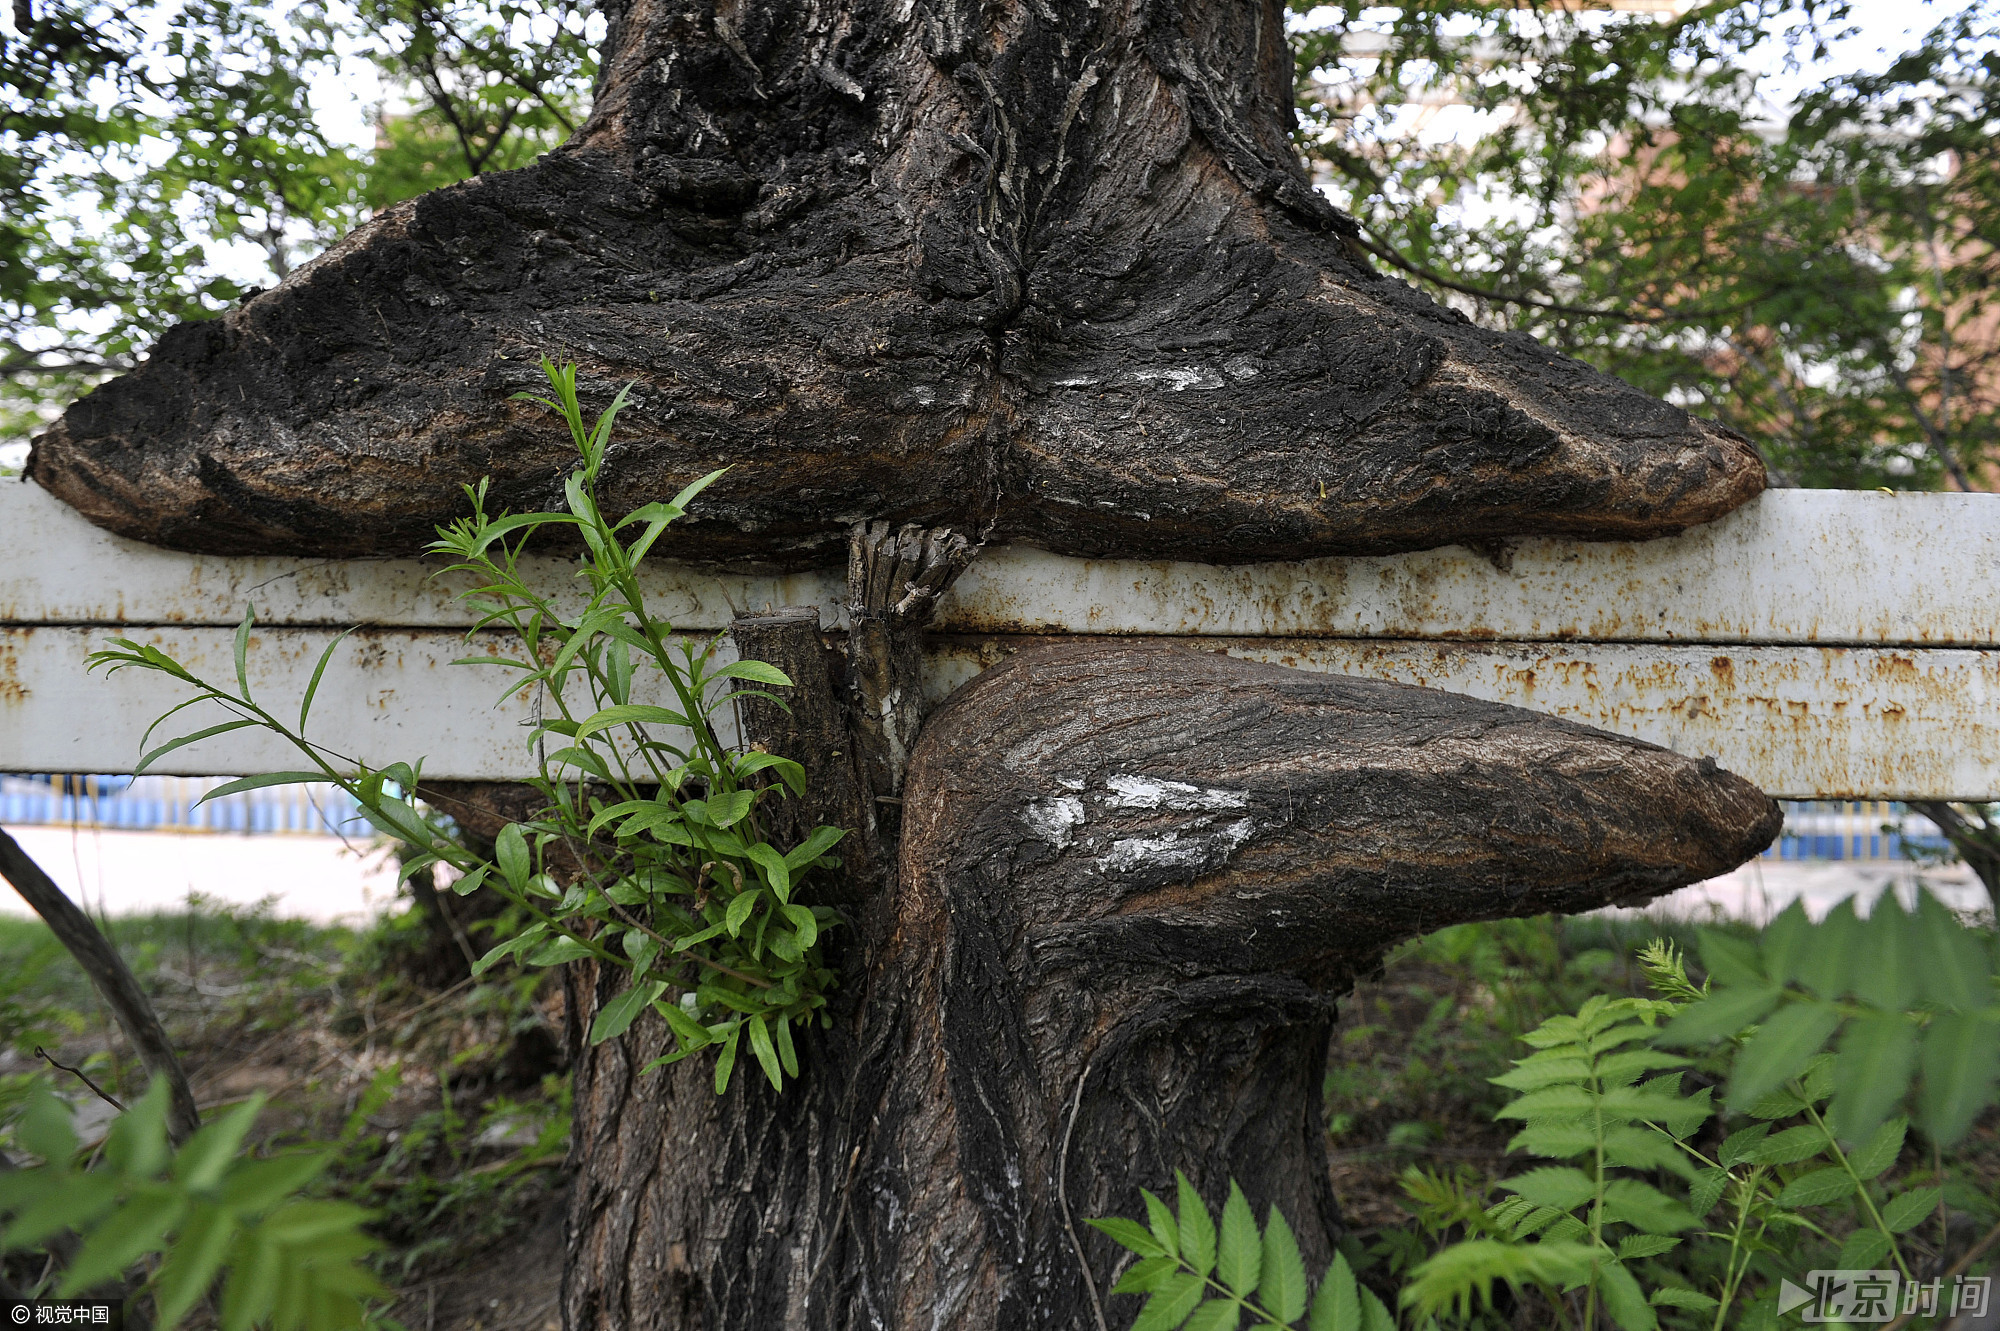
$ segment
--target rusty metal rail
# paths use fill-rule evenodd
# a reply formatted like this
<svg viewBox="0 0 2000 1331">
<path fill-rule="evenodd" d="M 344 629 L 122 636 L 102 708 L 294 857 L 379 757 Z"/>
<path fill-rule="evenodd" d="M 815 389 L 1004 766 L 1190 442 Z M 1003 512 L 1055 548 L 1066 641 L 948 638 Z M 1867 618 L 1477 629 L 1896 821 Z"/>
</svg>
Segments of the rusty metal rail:
<svg viewBox="0 0 2000 1331">
<path fill-rule="evenodd" d="M 1067 559 L 1024 548 L 988 550 L 961 581 L 942 611 L 929 687 L 940 694 L 1036 634 L 1151 635 L 1289 664 L 1431 685 L 1542 710 L 1715 758 L 1779 795 L 1801 798 L 2000 798 L 2000 496 L 1783 491 L 1681 538 L 1623 545 L 1528 540 L 1489 555 L 1455 548 L 1398 557 L 1236 567 Z M 253 685 L 276 701 L 297 697 L 329 627 L 366 624 L 323 687 L 318 712 L 345 751 L 373 763 L 424 755 L 437 776 L 506 777 L 526 768 L 522 729 L 533 700 L 517 694 L 489 707 L 504 681 L 489 671 L 451 667 L 467 616 L 420 562 L 188 557 L 110 537 L 28 485 L 0 485 L 0 770 L 113 771 L 130 768 L 143 727 L 176 698 L 158 679 L 85 677 L 82 658 L 113 631 L 158 642 L 221 679 L 231 675 L 229 629 L 253 601 L 263 622 L 252 655 Z M 829 625 L 842 617 L 839 580 L 830 572 L 774 577 L 661 566 L 650 577 L 653 602 L 686 631 L 722 629 L 737 608 L 818 603 Z M 172 770 L 196 774 L 260 771 L 293 764 L 273 746 L 234 735 L 183 751 Z M 570 585 L 569 568 L 551 559 L 542 572 L 551 588 Z"/>
</svg>

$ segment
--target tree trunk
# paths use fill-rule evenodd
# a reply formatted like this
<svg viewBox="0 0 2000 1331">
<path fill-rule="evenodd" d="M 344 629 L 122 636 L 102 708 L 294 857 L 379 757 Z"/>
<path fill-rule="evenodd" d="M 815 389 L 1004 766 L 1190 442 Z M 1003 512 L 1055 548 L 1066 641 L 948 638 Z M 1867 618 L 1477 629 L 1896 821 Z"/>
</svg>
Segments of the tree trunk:
<svg viewBox="0 0 2000 1331">
<path fill-rule="evenodd" d="M 183 549 L 340 555 L 415 551 L 462 508 L 459 486 L 491 475 L 496 505 L 550 507 L 576 460 L 540 409 L 513 401 L 546 353 L 578 360 L 592 398 L 635 384 L 601 480 L 607 508 L 636 508 L 719 466 L 731 469 L 655 548 L 668 557 L 795 567 L 853 559 L 848 655 L 831 663 L 809 615 L 746 622 L 739 641 L 798 679 L 792 713 L 748 708 L 751 735 L 807 764 L 815 784 L 800 817 L 855 829 L 834 900 L 842 989 L 783 1096 L 746 1071 L 718 1098 L 701 1059 L 641 1073 L 668 1038 L 649 1015 L 620 1040 L 588 1049 L 577 1038 L 620 978 L 579 964 L 568 978 L 577 1085 L 565 1318 L 569 1328 L 1080 1328 L 1126 1326 L 1137 1301 L 1110 1300 L 1114 1252 L 1083 1224 L 1186 1171 L 1215 1202 L 1231 1178 L 1288 1213 L 1315 1262 L 1336 1236 L 1317 1102 L 1334 998 L 1396 940 L 1457 921 L 1641 899 L 1731 867 L 1769 842 L 1779 818 L 1764 796 L 1708 763 L 1490 703 L 1142 646 L 1069 643 L 1026 652 L 962 688 L 925 727 L 917 676 L 930 604 L 979 542 L 1030 541 L 1060 553 L 1235 562 L 1383 552 L 1540 534 L 1641 539 L 1714 518 L 1757 494 L 1765 473 L 1748 442 L 1518 336 L 1482 330 L 1369 268 L 1350 221 L 1313 190 L 1289 142 L 1291 65 L 1278 0 L 825 0 L 613 0 L 596 108 L 574 141 L 523 171 L 483 176 L 397 207 L 224 318 L 169 331 L 141 369 L 96 389 L 36 443 L 32 478 L 112 530 Z"/>
<path fill-rule="evenodd" d="M 1168 1188 L 1178 1167 L 1218 1206 L 1231 1178 L 1291 1218 L 1311 1263 L 1325 1263 L 1340 1229 L 1326 1161 L 1319 1093 L 1336 998 L 1400 939 L 1461 921 L 1640 900 L 1730 868 L 1766 845 L 1781 825 L 1777 807 L 1741 779 L 1654 747 L 1493 703 L 1148 645 L 1068 643 L 1027 650 L 957 691 L 925 728 L 906 781 L 908 820 L 896 872 L 842 889 L 856 915 L 831 1024 L 802 1045 L 802 1079 L 779 1095 L 751 1071 L 718 1098 L 699 1059 L 639 1075 L 672 1041 L 650 1016 L 623 1039 L 578 1051 L 571 1234 L 563 1303 L 569 1328 L 1006 1328 L 1089 1331 L 1129 1325 L 1139 1301 L 1110 1298 L 1118 1251 L 1083 1223 L 1088 1216 L 1143 1213 L 1138 1190 Z M 573 1039 L 619 982 L 580 964 L 570 978 Z"/>
</svg>

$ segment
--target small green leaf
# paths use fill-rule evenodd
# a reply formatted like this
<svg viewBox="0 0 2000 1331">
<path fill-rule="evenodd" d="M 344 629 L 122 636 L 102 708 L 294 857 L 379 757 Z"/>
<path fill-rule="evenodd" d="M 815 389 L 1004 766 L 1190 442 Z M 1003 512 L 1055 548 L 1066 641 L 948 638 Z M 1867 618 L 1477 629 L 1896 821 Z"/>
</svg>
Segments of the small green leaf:
<svg viewBox="0 0 2000 1331">
<path fill-rule="evenodd" d="M 1233 1331 L 1241 1325 L 1242 1304 L 1234 1299 L 1217 1298 L 1203 1302 L 1185 1323 L 1186 1331 Z"/>
<path fill-rule="evenodd" d="M 1179 1269 L 1175 1258 L 1162 1254 L 1141 1259 L 1129 1267 L 1112 1289 L 1113 1294 L 1149 1294 L 1158 1289 L 1166 1277 Z"/>
<path fill-rule="evenodd" d="M 497 836 L 495 842 L 495 855 L 502 874 L 510 885 L 518 891 L 524 891 L 532 871 L 532 859 L 520 824 L 510 823 Z"/>
<path fill-rule="evenodd" d="M 1830 1167 L 1807 1173 L 1786 1185 L 1779 1195 L 1778 1204 L 1789 1209 L 1830 1204 L 1851 1195 L 1855 1187 L 1854 1181 L 1843 1168 Z"/>
<path fill-rule="evenodd" d="M 783 1073 L 770 1032 L 768 1022 L 763 1015 L 746 1019 L 752 1051 L 773 1088 L 783 1090 Z"/>
<path fill-rule="evenodd" d="M 1201 1302 L 1205 1287 L 1201 1279 L 1184 1271 L 1177 1271 L 1164 1278 L 1133 1324 L 1132 1331 L 1175 1331 L 1183 1325 L 1196 1306 Z"/>
<path fill-rule="evenodd" d="M 1695 1227 L 1699 1221 L 1689 1210 L 1646 1183 L 1630 1178 L 1617 1178 L 1608 1183 L 1605 1189 L 1605 1213 L 1610 1219 L 1627 1224 L 1650 1234 L 1670 1234 Z"/>
<path fill-rule="evenodd" d="M 1257 1225 L 1248 1202 L 1238 1185 L 1232 1179 L 1229 1193 L 1222 1213 L 1217 1256 L 1217 1273 L 1223 1285 L 1236 1297 L 1246 1297 L 1256 1288 L 1261 1276 L 1261 1244 Z"/>
<path fill-rule="evenodd" d="M 1334 1259 L 1320 1284 L 1312 1305 L 1308 1322 L 1309 1331 L 1361 1331 L 1362 1315 L 1355 1277 L 1343 1254 L 1336 1253 Z"/>
<path fill-rule="evenodd" d="M 262 1107 L 264 1097 L 260 1094 L 199 1128 L 176 1153 L 173 1166 L 174 1177 L 191 1192 L 202 1192 L 218 1186 L 239 1152 L 242 1143 Z"/>
<path fill-rule="evenodd" d="M 1681 1308 L 1699 1312 L 1712 1310 L 1718 1306 L 1717 1300 L 1710 1296 L 1684 1287 L 1666 1286 L 1657 1289 L 1650 1295 L 1650 1302 L 1657 1306 Z"/>
<path fill-rule="evenodd" d="M 1088 1219 L 1086 1223 L 1110 1237 L 1123 1247 L 1143 1257 L 1164 1256 L 1164 1250 L 1159 1243 L 1145 1227 L 1130 1219 L 1118 1217 Z"/>
<path fill-rule="evenodd" d="M 702 803 L 703 820 L 709 825 L 719 828 L 728 828 L 741 821 L 749 813 L 755 794 L 747 789 L 714 795 Z M 690 800 L 688 808 L 692 809 L 696 802 Z"/>
<path fill-rule="evenodd" d="M 1838 1007 L 1830 1003 L 1816 1001 L 1788 1004 L 1769 1017 L 1738 1053 L 1730 1075 L 1728 1102 L 1733 1109 L 1742 1110 L 1800 1074 L 1838 1028 L 1843 1017 Z"/>
<path fill-rule="evenodd" d="M 1720 987 L 1761 989 L 1771 987 L 1756 940 L 1716 929 L 1701 929 L 1699 933 L 1699 950 L 1713 985 Z"/>
<path fill-rule="evenodd" d="M 713 1082 L 715 1094 L 719 1096 L 727 1092 L 740 1043 L 741 1025 L 740 1022 L 730 1030 L 724 1042 L 723 1048 L 718 1058 Z"/>
<path fill-rule="evenodd" d="M 1679 1245 L 1680 1239 L 1663 1235 L 1642 1233 L 1629 1235 L 1621 1239 L 1615 1252 L 1620 1261 L 1640 1260 L 1660 1255 Z"/>
<path fill-rule="evenodd" d="M 1503 1181 L 1500 1185 L 1504 1190 L 1515 1193 L 1534 1204 L 1567 1212 L 1593 1199 L 1596 1194 L 1596 1185 L 1590 1177 L 1575 1168 L 1546 1166 Z"/>
<path fill-rule="evenodd" d="M 1690 1188 L 1690 1209 L 1699 1216 L 1706 1216 L 1720 1199 L 1729 1181 L 1728 1171 L 1723 1168 L 1711 1168 L 1700 1172 Z"/>
<path fill-rule="evenodd" d="M 196 1207 L 183 1225 L 154 1281 L 157 1331 L 171 1331 L 206 1292 L 215 1280 L 237 1230 L 236 1219 L 227 1208 L 210 1205 Z"/>
<path fill-rule="evenodd" d="M 1857 1176 L 1865 1180 L 1877 1177 L 1893 1165 L 1900 1155 L 1905 1139 L 1908 1122 L 1905 1118 L 1898 1117 L 1880 1125 L 1861 1148 L 1850 1155 L 1849 1164 Z"/>
<path fill-rule="evenodd" d="M 571 937 L 557 937 L 546 941 L 523 957 L 527 964 L 539 967 L 547 967 L 563 964 L 593 955 L 589 947 Z"/>
<path fill-rule="evenodd" d="M 657 1003 L 656 1009 L 674 1032 L 682 1047 L 691 1051 L 705 1047 L 713 1041 L 707 1028 L 690 1016 L 676 1002 Z"/>
<path fill-rule="evenodd" d="M 1761 1020 L 1778 1002 L 1782 991 L 1774 986 L 1721 990 L 1711 997 L 1686 1008 L 1666 1026 L 1660 1038 L 1664 1043 L 1682 1046 L 1705 1046 L 1730 1037 Z"/>
<path fill-rule="evenodd" d="M 1891 1236 L 1879 1229 L 1870 1227 L 1856 1230 L 1843 1245 L 1835 1263 L 1836 1269 L 1859 1270 L 1875 1269 L 1878 1262 L 1888 1255 L 1893 1246 Z"/>
<path fill-rule="evenodd" d="M 1274 1205 L 1269 1210 L 1261 1241 L 1261 1272 L 1257 1295 L 1258 1303 L 1288 1326 L 1306 1313 L 1307 1307 L 1307 1285 L 1304 1264 L 1294 1233 L 1280 1210 Z"/>
<path fill-rule="evenodd" d="M 1656 1331 L 1659 1322 L 1651 1304 L 1630 1272 L 1616 1262 L 1604 1262 L 1597 1269 L 1599 1287 L 1605 1311 L 1622 1331 Z"/>
<path fill-rule="evenodd" d="M 93 1230 L 77 1252 L 57 1287 L 58 1298 L 68 1298 L 116 1278 L 146 1255 L 162 1250 L 168 1233 L 188 1208 L 187 1195 L 168 1186 L 135 1192 Z"/>
<path fill-rule="evenodd" d="M 1141 1190 L 1147 1212 L 1149 1229 L 1162 1251 L 1177 1258 L 1179 1254 L 1179 1235 L 1178 1226 L 1171 1210 L 1165 1202 L 1149 1191 Z"/>
<path fill-rule="evenodd" d="M 1883 1226 L 1892 1233 L 1903 1233 L 1915 1227 L 1936 1211 L 1943 1197 L 1943 1188 L 1927 1187 L 1901 1193 L 1892 1198 L 1882 1209 Z"/>
<path fill-rule="evenodd" d="M 1214 1268 L 1216 1257 L 1216 1232 L 1212 1218 L 1199 1194 L 1184 1174 L 1177 1170 L 1179 1253 L 1183 1261 L 1199 1276 L 1206 1277 Z"/>
<path fill-rule="evenodd" d="M 746 921 L 750 918 L 763 894 L 763 889 L 753 888 L 732 897 L 726 909 L 725 926 L 731 937 L 739 936 Z"/>
<path fill-rule="evenodd" d="M 823 856 L 845 836 L 843 829 L 821 826 L 814 829 L 805 841 L 785 855 L 787 865 L 795 873 Z"/>
<path fill-rule="evenodd" d="M 1839 1137 L 1852 1143 L 1866 1139 L 1907 1095 L 1918 1051 L 1917 1028 L 1903 1013 L 1868 1012 L 1850 1021 L 1841 1036 L 1835 1075 L 1836 1092 L 1831 1107 L 1832 1126 Z"/>
<path fill-rule="evenodd" d="M 764 878 L 774 895 L 781 904 L 790 900 L 791 881 L 790 868 L 785 859 L 774 847 L 762 842 L 749 846 L 749 857 L 763 872 Z"/>
<path fill-rule="evenodd" d="M 709 680 L 738 679 L 750 682 L 782 687 L 791 686 L 794 681 L 781 670 L 765 662 L 753 660 L 739 660 L 722 667 L 708 676 Z"/>
<path fill-rule="evenodd" d="M 1942 1148 L 1954 1145 L 1965 1135 L 1984 1108 L 1993 1102 L 1996 1079 L 2000 1079 L 2000 1022 L 1988 1015 L 1953 1012 L 1937 1013 L 1923 1035 L 1921 1049 L 1922 1086 L 1918 1099 L 1918 1123 L 1925 1135 Z"/>
<path fill-rule="evenodd" d="M 1927 961 L 1920 955 L 1915 927 L 1893 892 L 1885 892 L 1877 899 L 1864 925 L 1857 952 L 1859 963 L 1853 991 L 1862 1001 L 1884 1011 L 1901 1012 L 1913 1004 L 1919 992 L 1918 973 Z"/>
<path fill-rule="evenodd" d="M 667 988 L 663 981 L 654 980 L 634 985 L 619 993 L 601 1008 L 592 1024 L 589 1034 L 589 1044 L 596 1045 L 622 1035 L 638 1015 Z"/>
<path fill-rule="evenodd" d="M 1766 1138 L 1751 1149 L 1742 1154 L 1741 1159 L 1751 1162 L 1770 1165 L 1792 1164 L 1812 1158 L 1825 1151 L 1828 1144 L 1825 1133 L 1816 1126 L 1803 1125 L 1788 1129 Z"/>
</svg>

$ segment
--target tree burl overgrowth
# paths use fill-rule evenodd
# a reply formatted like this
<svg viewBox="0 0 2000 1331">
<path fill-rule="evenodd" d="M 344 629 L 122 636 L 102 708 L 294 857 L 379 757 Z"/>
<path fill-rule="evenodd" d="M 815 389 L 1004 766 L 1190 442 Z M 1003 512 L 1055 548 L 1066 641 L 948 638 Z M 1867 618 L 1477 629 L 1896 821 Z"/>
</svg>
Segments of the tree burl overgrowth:
<svg viewBox="0 0 2000 1331">
<path fill-rule="evenodd" d="M 497 504 L 552 507 L 574 456 L 537 409 L 508 399 L 539 384 L 542 354 L 575 358 L 592 397 L 637 381 L 601 484 L 610 506 L 636 508 L 721 465 L 731 469 L 657 548 L 668 557 L 783 567 L 847 563 L 852 627 L 842 647 L 805 611 L 744 620 L 738 645 L 792 675 L 791 709 L 748 707 L 750 735 L 807 763 L 812 791 L 796 818 L 854 828 L 830 901 L 844 985 L 784 1094 L 745 1074 L 719 1098 L 700 1059 L 641 1073 L 670 1037 L 651 1018 L 595 1049 L 579 1033 L 623 978 L 576 963 L 567 979 L 578 1073 L 564 1318 L 583 1328 L 1077 1328 L 1128 1326 L 1138 1301 L 1109 1296 L 1117 1254 L 1083 1219 L 1123 1212 L 1181 1167 L 1215 1200 L 1232 1177 L 1292 1218 L 1310 1260 L 1325 1261 L 1339 1231 L 1318 1105 L 1335 999 L 1396 940 L 1461 920 L 1641 900 L 1740 863 L 1776 834 L 1776 806 L 1712 762 L 1457 695 L 1283 670 L 1152 644 L 1080 640 L 1021 651 L 922 716 L 921 635 L 935 597 L 982 542 L 1027 541 L 1061 553 L 1231 562 L 1384 552 L 1529 535 L 1650 538 L 1722 515 L 1762 490 L 1765 470 L 1749 442 L 1516 335 L 1484 331 L 1370 268 L 1349 221 L 1313 190 L 1291 144 L 1292 64 L 1276 2 L 623 0 L 609 14 L 595 110 L 570 143 L 525 170 L 480 177 L 397 206 L 231 314 L 167 332 L 145 365 L 81 400 L 35 447 L 32 478 L 110 529 L 180 549 L 334 555 L 414 552 L 462 508 L 461 484 L 491 475 Z M 475 833 L 479 791 L 447 793 Z"/>
</svg>

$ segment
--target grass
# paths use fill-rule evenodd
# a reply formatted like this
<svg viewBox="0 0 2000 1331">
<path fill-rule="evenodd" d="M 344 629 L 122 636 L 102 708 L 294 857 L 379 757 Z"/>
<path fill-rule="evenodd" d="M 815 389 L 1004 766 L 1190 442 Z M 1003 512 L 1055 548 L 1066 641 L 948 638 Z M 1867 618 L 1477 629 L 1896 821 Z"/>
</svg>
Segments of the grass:
<svg viewBox="0 0 2000 1331">
<path fill-rule="evenodd" d="M 389 1243 L 380 1274 L 407 1295 L 394 1314 L 407 1327 L 451 1325 L 475 1285 L 487 1310 L 494 1289 L 522 1281 L 520 1245 L 559 1207 L 568 1132 L 568 1080 L 560 1052 L 561 994 L 551 975 L 498 971 L 438 992 L 408 982 L 399 961 L 421 936 L 406 916 L 365 931 L 274 918 L 267 910 L 230 909 L 196 899 L 187 910 L 112 919 L 106 926 L 175 1040 L 204 1113 L 261 1092 L 270 1100 L 257 1128 L 260 1146 L 336 1142 L 339 1153 L 327 1190 L 377 1211 L 376 1232 Z M 143 1091 L 144 1076 L 76 967 L 40 921 L 0 917 L 0 1122 L 33 1079 L 46 1076 L 88 1127 L 109 1113 L 77 1076 L 54 1069 L 37 1048 L 124 1100 Z M 540 1327 L 547 1321 L 536 1294 L 514 1324 Z M 557 1267 L 543 1232 L 532 1267 L 538 1276 Z"/>
</svg>

